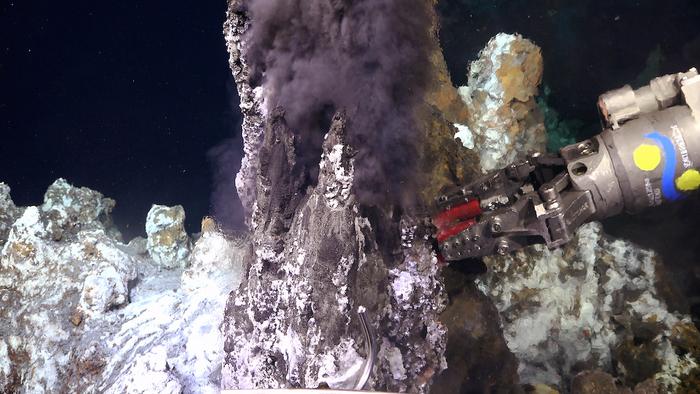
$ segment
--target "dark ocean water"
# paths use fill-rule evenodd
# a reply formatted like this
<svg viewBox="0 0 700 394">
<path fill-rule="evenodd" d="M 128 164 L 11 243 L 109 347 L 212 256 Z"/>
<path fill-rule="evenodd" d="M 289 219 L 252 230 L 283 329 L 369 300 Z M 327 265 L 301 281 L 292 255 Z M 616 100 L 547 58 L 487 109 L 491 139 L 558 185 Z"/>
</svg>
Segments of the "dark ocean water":
<svg viewBox="0 0 700 394">
<path fill-rule="evenodd" d="M 152 204 L 181 204 L 186 208 L 188 232 L 198 231 L 200 218 L 209 212 L 213 173 L 206 152 L 225 139 L 240 133 L 238 103 L 222 32 L 226 9 L 226 1 L 180 2 L 108 2 L 78 1 L 68 3 L 41 1 L 0 1 L 0 180 L 10 184 L 14 201 L 21 206 L 39 204 L 47 187 L 58 177 L 64 177 L 75 185 L 89 187 L 117 200 L 115 220 L 127 238 L 143 233 L 146 214 Z"/>
</svg>

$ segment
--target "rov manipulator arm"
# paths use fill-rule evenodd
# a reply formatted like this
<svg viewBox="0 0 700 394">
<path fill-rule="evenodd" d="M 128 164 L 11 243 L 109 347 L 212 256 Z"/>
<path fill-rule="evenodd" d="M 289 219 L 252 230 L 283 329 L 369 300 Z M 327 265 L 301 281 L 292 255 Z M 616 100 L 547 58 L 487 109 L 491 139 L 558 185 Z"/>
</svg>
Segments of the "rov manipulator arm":
<svg viewBox="0 0 700 394">
<path fill-rule="evenodd" d="M 658 77 L 645 86 L 634 91 L 629 85 L 600 95 L 598 105 L 604 127 L 603 132 L 587 140 L 562 148 L 558 154 L 533 153 L 503 169 L 488 174 L 470 184 L 449 190 L 436 199 L 437 213 L 432 219 L 436 227 L 439 252 L 446 261 L 455 261 L 494 254 L 503 254 L 534 244 L 543 243 L 552 249 L 570 241 L 576 228 L 587 222 L 616 215 L 624 211 L 633 213 L 671 201 L 679 200 L 700 187 L 700 77 L 694 67 L 687 72 Z"/>
</svg>

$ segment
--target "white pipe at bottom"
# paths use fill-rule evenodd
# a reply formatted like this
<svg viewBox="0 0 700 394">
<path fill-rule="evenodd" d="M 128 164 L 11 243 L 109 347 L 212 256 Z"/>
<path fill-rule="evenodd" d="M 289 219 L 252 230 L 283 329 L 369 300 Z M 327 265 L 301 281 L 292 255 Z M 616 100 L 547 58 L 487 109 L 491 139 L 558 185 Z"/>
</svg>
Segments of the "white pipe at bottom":
<svg viewBox="0 0 700 394">
<path fill-rule="evenodd" d="M 316 389 L 244 389 L 240 390 L 225 390 L 221 391 L 221 394 L 281 394 L 285 393 L 298 394 L 349 394 L 364 393 L 387 394 L 396 394 L 394 393 L 382 392 L 368 391 L 364 390 L 360 391 L 350 390 L 317 389 Z"/>
</svg>

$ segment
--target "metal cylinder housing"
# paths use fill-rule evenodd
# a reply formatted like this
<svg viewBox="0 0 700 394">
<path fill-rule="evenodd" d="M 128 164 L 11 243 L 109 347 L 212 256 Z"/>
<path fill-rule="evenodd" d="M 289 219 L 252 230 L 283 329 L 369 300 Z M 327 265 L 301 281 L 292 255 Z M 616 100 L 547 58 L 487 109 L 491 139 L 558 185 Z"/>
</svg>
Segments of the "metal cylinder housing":
<svg viewBox="0 0 700 394">
<path fill-rule="evenodd" d="M 700 100 L 700 77 L 694 68 L 688 72 L 661 77 L 654 80 L 649 85 L 633 91 L 628 86 L 602 95 L 599 104 L 603 118 L 610 127 L 590 140 L 564 147 L 561 153 L 566 162 L 572 185 L 579 190 L 590 190 L 596 206 L 595 220 L 619 214 L 622 210 L 632 213 L 670 201 L 675 201 L 700 188 L 700 123 L 698 104 Z"/>
</svg>

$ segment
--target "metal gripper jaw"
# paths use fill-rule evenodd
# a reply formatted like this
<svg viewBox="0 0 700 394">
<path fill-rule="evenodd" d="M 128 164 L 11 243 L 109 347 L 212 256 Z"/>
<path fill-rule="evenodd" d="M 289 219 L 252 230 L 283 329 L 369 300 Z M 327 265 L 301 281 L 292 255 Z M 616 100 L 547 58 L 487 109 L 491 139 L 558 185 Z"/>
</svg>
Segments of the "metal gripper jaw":
<svg viewBox="0 0 700 394">
<path fill-rule="evenodd" d="M 616 215 L 624 211 L 632 213 L 684 198 L 690 193 L 700 189 L 700 95 L 700 75 L 694 67 L 687 72 L 657 77 L 647 85 L 635 90 L 628 86 L 605 93 L 599 98 L 599 109 L 606 129 L 590 139 L 562 148 L 558 155 L 531 154 L 527 158 L 466 185 L 446 192 L 437 199 L 437 213 L 434 217 L 440 254 L 447 262 L 495 254 L 504 254 L 531 244 L 544 243 L 552 249 L 568 242 L 576 228 L 586 222 Z"/>
<path fill-rule="evenodd" d="M 504 254 L 533 244 L 544 243 L 551 247 L 556 247 L 568 241 L 574 229 L 594 215 L 594 207 L 589 193 L 569 189 L 569 178 L 564 161 L 559 156 L 534 153 L 524 160 L 518 161 L 503 169 L 490 173 L 467 185 L 450 189 L 438 197 L 436 202 L 437 212 L 432 219 L 437 231 L 436 237 L 440 254 L 447 261 L 456 261 L 495 254 Z"/>
</svg>

